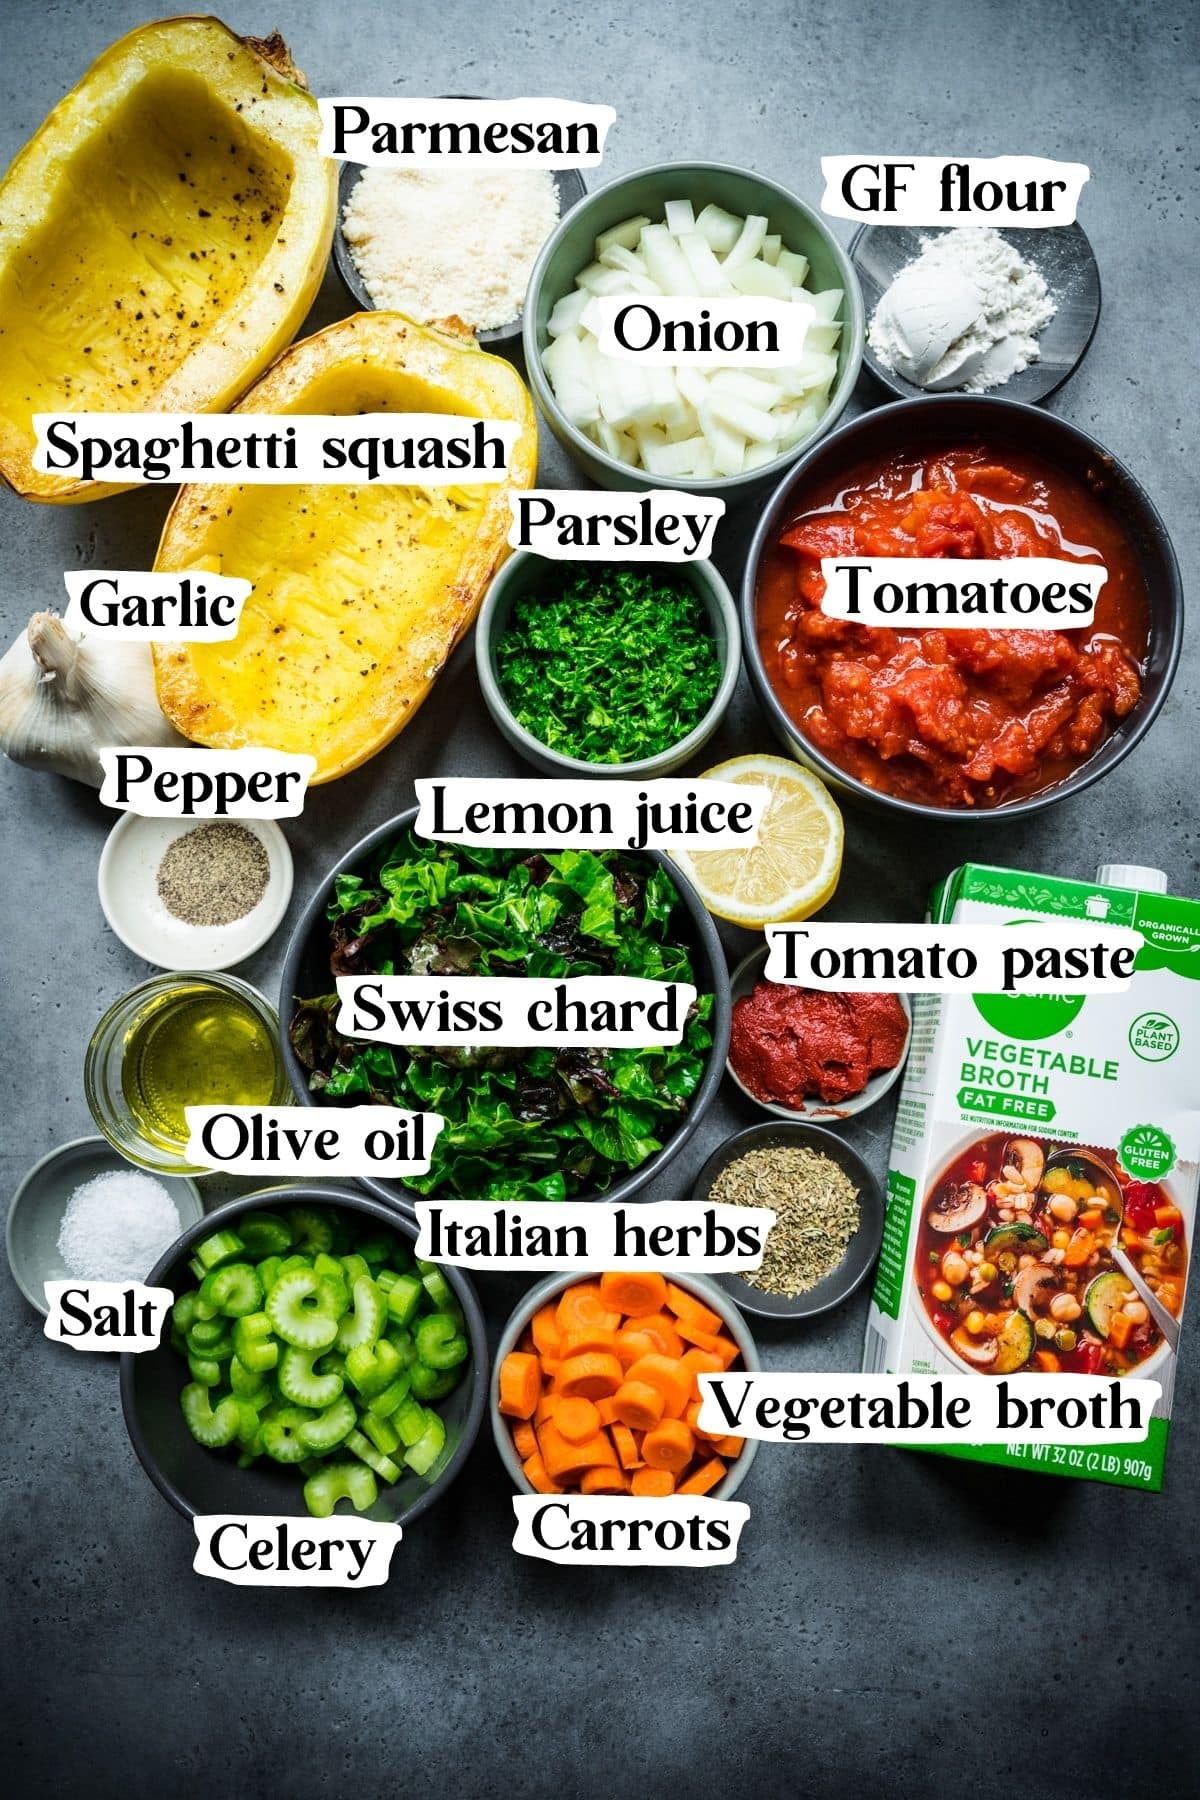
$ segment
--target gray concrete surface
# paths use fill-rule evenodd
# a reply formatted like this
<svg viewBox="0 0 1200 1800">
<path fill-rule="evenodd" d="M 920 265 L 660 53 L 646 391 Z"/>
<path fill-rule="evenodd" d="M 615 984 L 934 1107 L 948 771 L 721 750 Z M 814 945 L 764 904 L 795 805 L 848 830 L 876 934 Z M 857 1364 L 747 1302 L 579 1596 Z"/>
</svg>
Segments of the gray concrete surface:
<svg viewBox="0 0 1200 1800">
<path fill-rule="evenodd" d="M 193 1577 L 191 1534 L 148 1484 L 127 1445 L 112 1363 L 52 1350 L 13 1285 L 1 1280 L 6 1695 L 3 1768 L 19 1793 L 308 1797 L 352 1793 L 777 1795 L 1196 1792 L 1196 1492 L 1200 1479 L 1200 1341 L 1185 1342 L 1165 1495 L 1160 1498 L 882 1451 L 765 1446 L 744 1492 L 753 1512 L 736 1567 L 708 1572 L 566 1572 L 513 1557 L 508 1484 L 485 1438 L 447 1501 L 411 1531 L 386 1589 L 354 1595 L 238 1591 Z M 250 32 L 281 27 L 317 91 L 559 93 L 616 104 L 608 174 L 669 154 L 708 154 L 751 165 L 818 199 L 821 153 L 867 149 L 1056 155 L 1092 165 L 1081 213 L 1103 270 L 1105 313 L 1087 364 L 1051 404 L 1127 458 L 1163 510 L 1189 582 L 1195 566 L 1196 167 L 1194 9 L 1110 0 L 857 4 L 572 0 L 540 8 L 451 0 L 432 6 L 275 0 L 259 11 L 238 1 L 229 22 Z M 85 789 L 3 767 L 4 1104 L 2 1193 L 49 1147 L 91 1128 L 79 1078 L 85 1039 L 103 1007 L 147 972 L 105 929 L 95 894 L 95 865 L 111 819 Z M 1100 858 L 1164 863 L 1178 892 L 1200 893 L 1196 783 L 1197 633 L 1193 625 L 1170 705 L 1148 741 L 1102 788 L 1025 826 L 917 832 L 851 814 L 837 916 L 916 916 L 930 882 L 966 851 L 1019 866 L 1085 876 Z M 297 905 L 342 849 L 410 801 L 415 775 L 518 770 L 483 713 L 468 657 L 461 652 L 411 729 L 354 777 L 316 792 L 293 828 Z M 168 498 L 149 491 L 78 509 L 0 503 L 0 592 L 6 644 L 35 607 L 61 603 L 64 566 L 147 566 Z M 136 0 L 1 0 L 0 166 L 107 42 L 147 16 Z M 771 1367 L 857 1368 L 865 1301 L 816 1327 L 762 1340 Z M 726 1093 L 658 1191 L 680 1197 L 712 1146 L 750 1115 Z M 714 755 L 773 746 L 744 686 Z M 272 992 L 287 929 L 242 972 Z M 882 1170 L 890 1121 L 877 1115 L 852 1133 Z M 483 1293 L 496 1330 L 523 1284 L 497 1277 Z M 718 562 L 737 578 L 745 520 L 720 532 Z M 313 323 L 349 309 L 331 278 Z M 544 477 L 569 473 L 548 443 Z"/>
</svg>

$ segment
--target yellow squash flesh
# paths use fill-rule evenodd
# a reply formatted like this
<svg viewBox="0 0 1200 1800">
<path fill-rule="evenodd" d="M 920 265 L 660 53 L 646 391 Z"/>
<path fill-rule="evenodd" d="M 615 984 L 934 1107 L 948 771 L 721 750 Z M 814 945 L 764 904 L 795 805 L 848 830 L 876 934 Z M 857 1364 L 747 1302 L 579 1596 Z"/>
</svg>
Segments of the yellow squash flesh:
<svg viewBox="0 0 1200 1800">
<path fill-rule="evenodd" d="M 193 485 L 182 487 L 166 522 L 155 567 L 173 571 L 202 568 L 253 582 L 236 638 L 226 642 L 154 647 L 158 698 L 165 714 L 187 738 L 214 748 L 260 746 L 317 757 L 316 782 L 329 781 L 357 767 L 388 743 L 411 720 L 476 611 L 493 571 L 506 554 L 510 492 L 532 486 L 537 470 L 537 429 L 530 395 L 510 365 L 442 332 L 418 326 L 398 313 L 357 314 L 292 347 L 246 397 L 237 412 L 352 414 L 386 411 L 454 414 L 520 423 L 504 482 L 445 490 L 402 485 Z"/>
<path fill-rule="evenodd" d="M 336 164 L 318 155 L 319 113 L 279 41 L 244 40 L 214 18 L 184 17 L 140 27 L 107 50 L 46 120 L 0 183 L 0 474 L 19 494 L 40 501 L 89 501 L 130 484 L 87 482 L 33 470 L 34 413 L 55 411 L 206 412 L 229 408 L 294 337 L 322 280 L 336 219 Z"/>
</svg>

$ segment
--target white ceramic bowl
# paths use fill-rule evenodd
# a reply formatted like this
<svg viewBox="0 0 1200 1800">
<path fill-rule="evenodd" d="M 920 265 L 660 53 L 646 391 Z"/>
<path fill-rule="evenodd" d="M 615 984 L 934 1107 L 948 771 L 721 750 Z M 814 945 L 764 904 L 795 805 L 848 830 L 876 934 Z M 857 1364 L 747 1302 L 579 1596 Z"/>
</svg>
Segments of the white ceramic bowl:
<svg viewBox="0 0 1200 1800">
<path fill-rule="evenodd" d="M 292 893 L 293 869 L 291 853 L 281 828 L 273 821 L 231 820 L 261 841 L 270 865 L 267 885 L 257 905 L 243 917 L 225 925 L 208 927 L 187 924 L 170 913 L 157 893 L 157 870 L 170 843 L 212 820 L 149 818 L 126 812 L 108 835 L 99 863 L 98 886 L 101 905 L 110 927 L 126 946 L 149 963 L 166 970 L 221 970 L 236 965 L 262 946 L 281 924 Z"/>
<path fill-rule="evenodd" d="M 25 1174 L 11 1201 L 7 1220 L 6 1243 L 12 1277 L 25 1297 L 43 1316 L 47 1311 L 43 1283 L 72 1276 L 58 1252 L 57 1240 L 68 1201 L 76 1188 L 97 1177 L 124 1170 L 141 1174 L 102 1137 L 73 1139 L 46 1154 Z M 156 1173 L 154 1177 L 169 1192 L 178 1212 L 181 1232 L 203 1218 L 203 1207 L 197 1183 L 187 1177 Z M 139 1273 L 142 1280 L 151 1273 L 147 1268 Z"/>
</svg>

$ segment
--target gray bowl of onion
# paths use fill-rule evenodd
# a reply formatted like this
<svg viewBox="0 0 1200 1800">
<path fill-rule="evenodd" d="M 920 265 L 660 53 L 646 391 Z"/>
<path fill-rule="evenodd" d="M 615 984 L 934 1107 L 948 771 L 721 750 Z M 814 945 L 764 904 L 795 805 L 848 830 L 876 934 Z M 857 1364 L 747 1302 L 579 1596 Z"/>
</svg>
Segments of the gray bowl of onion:
<svg viewBox="0 0 1200 1800">
<path fill-rule="evenodd" d="M 802 452 L 836 423 L 849 399 L 862 364 L 865 333 L 860 281 L 841 245 L 818 214 L 782 186 L 749 170 L 713 162 L 668 162 L 646 166 L 591 193 L 560 220 L 535 262 L 522 318 L 527 375 L 540 408 L 564 450 L 602 486 L 611 489 L 661 488 L 738 497 L 775 481 Z M 841 325 L 837 343 L 828 353 L 837 359 L 824 404 L 810 421 L 794 420 L 790 429 L 807 426 L 776 452 L 730 474 L 668 473 L 620 458 L 573 420 L 543 366 L 543 354 L 551 343 L 550 320 L 595 257 L 597 238 L 639 218 L 655 224 L 666 219 L 667 203 L 689 203 L 694 219 L 711 207 L 742 221 L 766 217 L 768 237 L 808 267 L 801 279 L 811 293 L 841 289 L 843 298 L 832 319 L 815 321 Z"/>
</svg>

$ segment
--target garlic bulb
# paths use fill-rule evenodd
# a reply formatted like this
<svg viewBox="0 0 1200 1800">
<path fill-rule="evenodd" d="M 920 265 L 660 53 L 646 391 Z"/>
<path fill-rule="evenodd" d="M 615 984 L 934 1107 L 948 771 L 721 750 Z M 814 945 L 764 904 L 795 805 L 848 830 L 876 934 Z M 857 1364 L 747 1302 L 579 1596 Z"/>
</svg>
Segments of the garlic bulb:
<svg viewBox="0 0 1200 1800">
<path fill-rule="evenodd" d="M 0 747 L 15 763 L 56 772 L 98 788 L 104 778 L 97 751 L 103 747 L 132 744 L 163 745 L 183 742 L 161 713 L 156 697 L 151 653 L 148 644 L 123 642 L 103 634 L 85 638 L 72 636 L 61 617 L 50 610 L 34 614 L 25 632 L 0 660 Z"/>
</svg>

